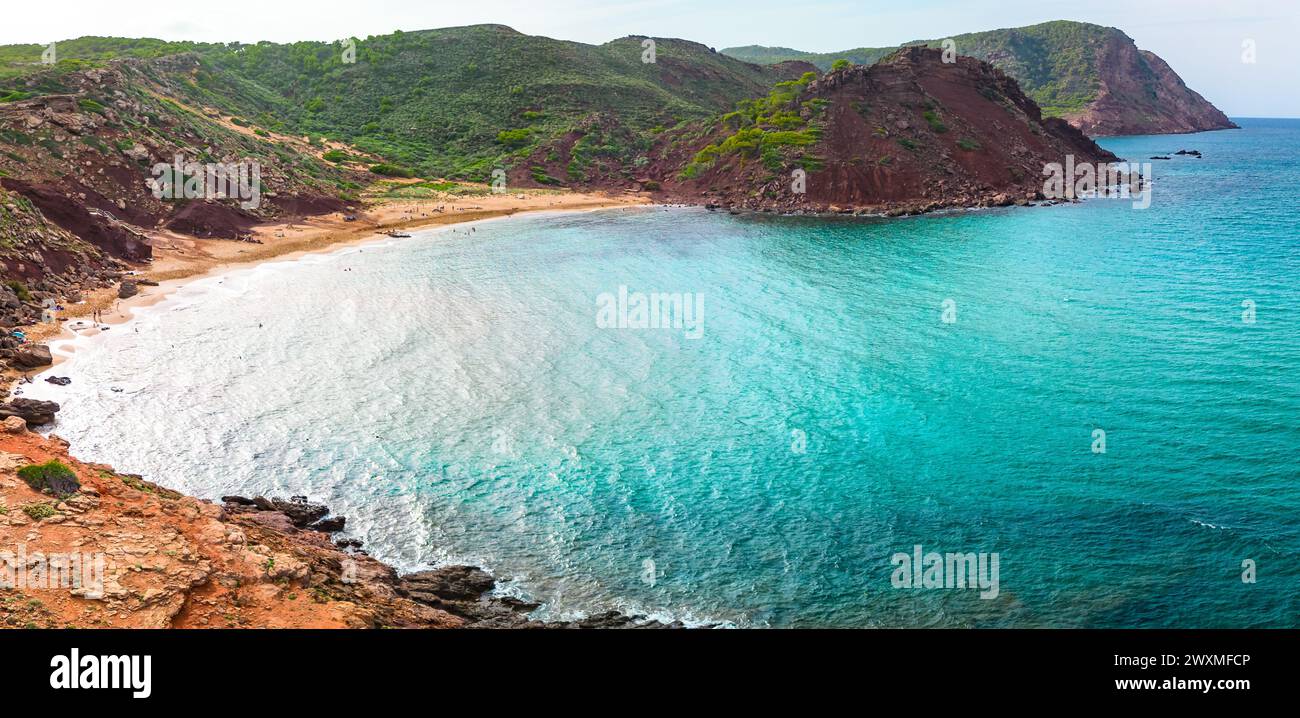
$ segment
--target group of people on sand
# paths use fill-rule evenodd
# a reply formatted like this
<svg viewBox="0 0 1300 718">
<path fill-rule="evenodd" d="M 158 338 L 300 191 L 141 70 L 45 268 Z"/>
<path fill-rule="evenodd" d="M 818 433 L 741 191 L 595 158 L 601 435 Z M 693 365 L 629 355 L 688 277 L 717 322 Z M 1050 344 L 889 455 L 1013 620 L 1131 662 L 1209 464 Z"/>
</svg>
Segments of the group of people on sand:
<svg viewBox="0 0 1300 718">
<path fill-rule="evenodd" d="M 101 308 L 95 308 L 92 312 L 92 321 L 97 326 L 105 322 L 104 315 L 104 310 Z M 114 302 L 113 306 L 113 310 L 117 312 L 120 302 Z"/>
</svg>

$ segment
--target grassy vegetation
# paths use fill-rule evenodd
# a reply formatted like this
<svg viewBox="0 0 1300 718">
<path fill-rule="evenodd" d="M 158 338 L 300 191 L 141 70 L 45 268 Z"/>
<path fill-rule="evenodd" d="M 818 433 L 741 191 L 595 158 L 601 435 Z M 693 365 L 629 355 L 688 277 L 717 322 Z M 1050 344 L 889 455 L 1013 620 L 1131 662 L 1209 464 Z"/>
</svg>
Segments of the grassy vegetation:
<svg viewBox="0 0 1300 718">
<path fill-rule="evenodd" d="M 799 149 L 814 145 L 820 137 L 820 125 L 815 121 L 809 121 L 808 117 L 816 118 L 824 109 L 824 103 L 817 99 L 799 102 L 799 95 L 817 75 L 810 72 L 795 80 L 778 83 L 767 97 L 740 102 L 737 110 L 722 116 L 720 123 L 735 131 L 719 143 L 706 145 L 681 172 L 682 179 L 693 179 L 709 169 L 721 158 L 735 156 L 745 159 L 759 159 L 767 169 L 777 171 L 793 164 L 800 164 L 804 153 Z"/>
<path fill-rule="evenodd" d="M 447 181 L 426 181 L 417 183 L 384 183 L 379 185 L 367 196 L 386 199 L 430 199 L 446 194 L 456 195 L 468 187 L 455 182 Z"/>
<path fill-rule="evenodd" d="M 44 463 L 29 465 L 19 468 L 16 473 L 28 486 L 37 491 L 47 491 L 53 493 L 60 498 L 74 494 L 80 485 L 75 474 L 68 466 L 57 460 L 51 460 Z"/>
<path fill-rule="evenodd" d="M 48 503 L 34 503 L 27 504 L 22 507 L 23 512 L 31 519 L 35 521 L 40 521 L 57 515 L 58 513 L 54 506 Z"/>
<path fill-rule="evenodd" d="M 32 300 L 33 298 L 26 286 L 21 282 L 17 280 L 10 280 L 5 283 L 14 293 L 20 301 L 28 302 Z"/>
<path fill-rule="evenodd" d="M 927 109 L 923 114 L 923 116 L 932 131 L 940 134 L 948 132 L 948 127 L 944 124 L 935 110 L 931 109 Z"/>
<path fill-rule="evenodd" d="M 120 58 L 154 58 L 186 52 L 211 51 L 226 47 L 222 45 L 185 42 L 171 42 L 154 39 L 135 39 L 89 36 L 56 43 L 57 69 L 66 71 L 101 66 L 110 60 Z M 31 73 L 34 69 L 38 69 L 46 46 L 37 44 L 0 46 L 0 81 Z"/>
<path fill-rule="evenodd" d="M 412 178 L 416 175 L 413 170 L 407 168 L 385 163 L 381 163 L 370 166 L 369 171 L 374 174 L 389 177 Z"/>
<path fill-rule="evenodd" d="M 529 148 L 554 141 L 596 116 L 615 117 L 623 129 L 612 149 L 604 137 L 605 153 L 631 158 L 651 130 L 716 115 L 761 92 L 781 78 L 779 73 L 711 52 L 706 46 L 675 40 L 658 40 L 656 64 L 642 63 L 640 38 L 627 38 L 596 46 L 528 36 L 498 25 L 483 25 L 358 38 L 354 63 L 344 63 L 340 44 L 323 42 L 236 44 L 202 44 L 87 37 L 57 44 L 60 62 L 53 70 L 37 65 L 43 46 L 29 45 L 0 47 L 0 97 L 33 90 L 4 78 L 40 78 L 40 91 L 67 91 L 58 83 L 68 71 L 104 63 L 115 57 L 149 58 L 192 52 L 195 60 L 157 69 L 157 74 L 191 105 L 215 107 L 238 125 L 268 134 L 281 133 L 347 142 L 395 167 L 410 168 L 415 175 L 486 181 L 494 167 L 521 164 Z"/>
</svg>

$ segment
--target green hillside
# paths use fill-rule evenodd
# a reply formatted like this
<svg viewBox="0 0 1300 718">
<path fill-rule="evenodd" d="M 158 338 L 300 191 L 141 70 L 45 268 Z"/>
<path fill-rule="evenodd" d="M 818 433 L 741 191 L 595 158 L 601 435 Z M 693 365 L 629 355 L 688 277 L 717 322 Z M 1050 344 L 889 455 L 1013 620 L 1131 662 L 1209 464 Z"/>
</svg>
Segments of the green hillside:
<svg viewBox="0 0 1300 718">
<path fill-rule="evenodd" d="M 1096 97 L 1099 85 L 1095 51 L 1101 44 L 1117 36 L 1128 41 L 1120 30 L 1091 24 L 1069 21 L 1055 21 L 1032 26 L 957 35 L 951 38 L 958 53 L 990 62 L 1017 80 L 1028 95 L 1042 107 L 1045 114 L 1059 116 L 1081 110 Z M 826 71 L 836 59 L 846 59 L 857 64 L 873 64 L 897 48 L 858 48 L 829 53 L 809 53 L 781 48 L 749 46 L 724 49 L 722 53 L 750 62 L 771 63 L 794 59 L 810 62 Z M 910 45 L 941 46 L 944 38 L 904 43 Z"/>
<path fill-rule="evenodd" d="M 643 63 L 643 38 L 631 37 L 596 46 L 525 35 L 498 24 L 390 34 L 356 41 L 355 62 L 345 63 L 341 44 L 318 42 L 205 45 L 87 37 L 58 44 L 59 70 L 75 70 L 123 57 L 153 58 L 184 53 L 195 61 L 160 63 L 157 80 L 188 102 L 212 107 L 258 127 L 299 135 L 317 135 L 344 141 L 427 175 L 484 178 L 496 163 L 517 161 L 542 142 L 564 135 L 586 118 L 605 113 L 635 134 L 732 109 L 738 101 L 761 93 L 783 77 L 780 71 L 739 61 L 692 42 L 657 38 L 655 63 Z M 40 45 L 0 47 L 0 96 L 60 90 L 39 67 Z M 39 87 L 24 84 L 42 76 Z"/>
</svg>

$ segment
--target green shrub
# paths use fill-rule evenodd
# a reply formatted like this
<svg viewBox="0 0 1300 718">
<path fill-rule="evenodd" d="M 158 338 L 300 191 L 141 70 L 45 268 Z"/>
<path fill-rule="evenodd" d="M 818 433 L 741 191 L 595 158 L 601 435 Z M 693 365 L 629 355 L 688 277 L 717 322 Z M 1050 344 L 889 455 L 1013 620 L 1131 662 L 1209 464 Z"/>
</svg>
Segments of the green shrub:
<svg viewBox="0 0 1300 718">
<path fill-rule="evenodd" d="M 824 158 L 810 155 L 799 158 L 798 165 L 807 172 L 815 172 L 824 169 L 825 163 Z"/>
<path fill-rule="evenodd" d="M 957 143 L 959 148 L 966 151 L 975 151 L 981 148 L 980 144 L 972 139 L 962 138 Z"/>
<path fill-rule="evenodd" d="M 552 177 L 547 174 L 545 168 L 539 166 L 535 166 L 530 168 L 532 179 L 540 184 L 549 185 L 555 185 L 560 184 L 560 181 Z"/>
<path fill-rule="evenodd" d="M 40 521 L 57 515 L 56 509 L 51 505 L 46 503 L 25 504 L 22 509 L 27 516 L 35 521 Z"/>
<path fill-rule="evenodd" d="M 928 110 L 923 113 L 924 118 L 934 132 L 939 133 L 944 133 L 948 131 L 947 127 L 941 120 L 935 111 L 931 110 Z"/>
<path fill-rule="evenodd" d="M 500 131 L 497 135 L 496 141 L 501 144 L 510 149 L 516 149 L 521 148 L 529 144 L 532 134 L 531 128 L 525 128 L 521 129 L 507 130 Z"/>
<path fill-rule="evenodd" d="M 831 68 L 832 71 L 836 71 L 848 68 L 852 64 L 849 60 L 845 59 L 837 59 L 832 63 Z"/>
<path fill-rule="evenodd" d="M 347 153 L 342 150 L 336 149 L 325 151 L 322 155 L 322 159 L 329 162 L 338 163 L 349 161 L 351 158 Z"/>
<path fill-rule="evenodd" d="M 75 494 L 81 486 L 75 474 L 69 467 L 57 460 L 51 460 L 41 464 L 28 465 L 18 469 L 17 475 L 27 483 L 34 491 L 48 491 L 61 498 Z"/>
<path fill-rule="evenodd" d="M 383 176 L 405 178 L 411 178 L 415 176 L 413 170 L 395 165 L 384 163 L 373 165 L 368 169 L 371 173 Z"/>
<path fill-rule="evenodd" d="M 28 302 L 32 300 L 32 296 L 29 291 L 22 282 L 15 280 L 10 280 L 5 283 L 14 293 L 20 301 Z"/>
</svg>

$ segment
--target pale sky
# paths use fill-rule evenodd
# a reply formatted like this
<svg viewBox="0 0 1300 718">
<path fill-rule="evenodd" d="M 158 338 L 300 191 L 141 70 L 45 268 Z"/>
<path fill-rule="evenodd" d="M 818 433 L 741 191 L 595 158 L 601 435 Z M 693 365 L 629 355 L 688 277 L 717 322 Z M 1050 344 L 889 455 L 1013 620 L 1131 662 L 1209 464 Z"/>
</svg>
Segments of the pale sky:
<svg viewBox="0 0 1300 718">
<path fill-rule="evenodd" d="M 209 3 L 148 0 L 62 0 L 56 3 L 9 0 L 4 6 L 0 44 L 48 42 L 88 35 L 230 42 L 325 40 L 482 23 L 503 23 L 525 33 L 597 44 L 629 34 L 688 38 L 718 48 L 747 44 L 776 45 L 823 53 L 863 46 L 883 46 L 968 32 L 1067 19 L 1117 27 L 1171 64 L 1188 85 L 1232 116 L 1300 116 L 1300 57 L 1295 44 L 1300 35 L 1300 0 L 756 0 L 424 0 L 217 0 Z M 1254 42 L 1255 63 L 1243 62 L 1243 43 Z"/>
</svg>

